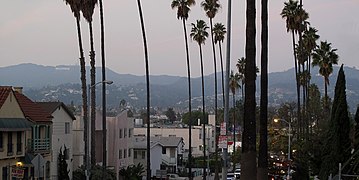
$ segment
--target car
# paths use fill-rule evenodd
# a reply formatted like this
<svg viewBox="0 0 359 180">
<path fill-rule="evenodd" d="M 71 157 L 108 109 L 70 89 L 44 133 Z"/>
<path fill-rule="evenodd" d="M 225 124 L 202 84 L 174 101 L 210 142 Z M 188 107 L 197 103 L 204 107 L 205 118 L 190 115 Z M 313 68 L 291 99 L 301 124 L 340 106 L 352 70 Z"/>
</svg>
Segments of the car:
<svg viewBox="0 0 359 180">
<path fill-rule="evenodd" d="M 186 180 L 186 177 L 181 177 L 177 174 L 174 174 L 170 173 L 172 174 L 167 174 L 167 179 L 170 180 Z"/>
<path fill-rule="evenodd" d="M 228 173 L 227 176 L 227 180 L 235 180 L 236 178 L 235 179 L 235 174 L 233 173 Z"/>
</svg>

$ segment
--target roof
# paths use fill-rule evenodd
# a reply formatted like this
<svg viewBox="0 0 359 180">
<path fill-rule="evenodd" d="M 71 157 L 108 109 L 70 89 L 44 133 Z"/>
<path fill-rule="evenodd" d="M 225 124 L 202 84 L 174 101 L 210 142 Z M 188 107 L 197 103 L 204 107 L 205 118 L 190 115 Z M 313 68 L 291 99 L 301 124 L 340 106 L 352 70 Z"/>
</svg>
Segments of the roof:
<svg viewBox="0 0 359 180">
<path fill-rule="evenodd" d="M 26 119 L 22 118 L 0 118 L 0 131 L 20 131 L 31 130 L 31 127 L 32 123 Z"/>
<path fill-rule="evenodd" d="M 9 86 L 0 86 L 0 109 L 6 100 L 9 94 L 12 90 L 13 89 Z"/>
<path fill-rule="evenodd" d="M 35 122 L 47 122 L 51 123 L 51 118 L 52 120 L 53 116 L 45 110 L 39 105 L 34 102 L 24 95 L 18 92 L 14 91 L 15 96 L 18 101 L 19 105 L 25 116 L 27 118 Z"/>
<path fill-rule="evenodd" d="M 59 107 L 63 107 L 63 108 L 68 115 L 73 119 L 71 120 L 76 120 L 76 118 L 73 114 L 67 107 L 63 102 L 36 102 L 36 104 L 40 105 L 45 111 L 51 114 L 56 111 Z"/>
<path fill-rule="evenodd" d="M 163 147 L 177 147 L 179 143 L 184 139 L 180 137 L 150 137 L 151 140 L 150 145 L 151 148 L 158 144 L 162 146 Z M 135 140 L 133 144 L 135 149 L 146 149 L 147 147 L 147 140 L 146 136 L 134 136 Z"/>
</svg>

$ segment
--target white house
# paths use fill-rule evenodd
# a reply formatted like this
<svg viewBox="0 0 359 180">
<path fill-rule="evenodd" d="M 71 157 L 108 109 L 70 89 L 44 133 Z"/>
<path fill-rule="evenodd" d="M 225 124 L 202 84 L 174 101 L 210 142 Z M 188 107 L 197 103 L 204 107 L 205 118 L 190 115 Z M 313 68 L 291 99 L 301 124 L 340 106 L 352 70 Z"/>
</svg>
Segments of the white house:
<svg viewBox="0 0 359 180">
<path fill-rule="evenodd" d="M 72 179 L 72 173 L 73 169 L 72 160 L 72 149 L 73 143 L 72 138 L 73 140 L 72 133 L 72 122 L 76 119 L 70 110 L 61 102 L 37 102 L 41 107 L 53 116 L 52 123 L 53 121 L 53 125 L 51 137 L 51 151 L 52 157 L 50 163 L 50 179 L 57 180 L 58 174 L 58 156 L 61 149 L 62 153 L 65 149 L 65 155 L 68 166 L 69 174 L 70 179 Z"/>
</svg>

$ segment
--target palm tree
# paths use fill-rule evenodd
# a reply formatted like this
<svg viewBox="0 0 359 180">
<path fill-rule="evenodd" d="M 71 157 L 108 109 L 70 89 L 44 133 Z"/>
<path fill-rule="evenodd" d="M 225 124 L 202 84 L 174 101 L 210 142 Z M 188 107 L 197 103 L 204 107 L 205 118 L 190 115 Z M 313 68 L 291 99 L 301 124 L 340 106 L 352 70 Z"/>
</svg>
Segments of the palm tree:
<svg viewBox="0 0 359 180">
<path fill-rule="evenodd" d="M 226 30 L 225 26 L 221 23 L 216 23 L 215 25 L 214 23 L 213 31 L 214 37 L 214 41 L 216 44 L 218 43 L 220 55 L 221 65 L 222 85 L 223 103 L 223 108 L 225 103 L 224 100 L 224 72 L 223 63 L 222 48 L 221 44 L 223 43 L 225 37 L 224 36 L 226 32 Z"/>
<path fill-rule="evenodd" d="M 329 105 L 328 104 L 327 86 L 329 85 L 329 76 L 332 74 L 333 70 L 333 64 L 338 64 L 339 57 L 336 53 L 337 49 L 332 49 L 331 44 L 326 41 L 321 41 L 319 46 L 316 48 L 312 54 L 313 58 L 312 66 L 318 66 L 319 68 L 319 74 L 323 76 L 324 80 L 325 94 L 325 106 Z"/>
<path fill-rule="evenodd" d="M 305 49 L 306 53 L 308 55 L 307 68 L 308 71 L 310 75 L 311 72 L 310 66 L 311 64 L 311 57 L 312 51 L 316 48 L 317 44 L 316 42 L 319 38 L 320 36 L 317 34 L 318 30 L 313 27 L 310 27 L 304 31 L 303 36 L 303 48 Z M 311 78 L 307 79 L 307 87 L 309 87 L 310 83 L 310 79 Z M 308 97 L 307 98 L 308 100 Z"/>
<path fill-rule="evenodd" d="M 151 178 L 151 171 L 150 152 L 150 95 L 149 68 L 148 54 L 147 45 L 147 41 L 146 37 L 144 20 L 142 11 L 141 4 L 140 0 L 137 0 L 139 15 L 141 24 L 141 28 L 143 37 L 143 41 L 145 56 L 146 77 L 146 81 L 147 99 L 147 114 L 146 112 L 147 118 L 147 177 L 146 175 L 147 180 L 150 180 Z"/>
<path fill-rule="evenodd" d="M 208 27 L 205 22 L 206 21 L 201 20 L 197 20 L 196 23 L 197 24 L 191 23 L 192 27 L 190 35 L 192 39 L 198 43 L 200 56 L 201 69 L 202 89 L 202 104 L 203 122 L 202 120 L 203 126 L 203 144 L 204 164 L 206 161 L 206 148 L 205 144 L 206 139 L 205 130 L 205 120 L 204 122 L 205 116 L 205 104 L 204 85 L 204 73 L 202 51 L 202 44 L 204 44 L 206 39 L 208 36 L 208 32 L 206 31 L 208 28 Z M 203 179 L 205 180 L 206 178 L 206 167 L 204 167 Z"/>
<path fill-rule="evenodd" d="M 188 100 L 189 106 L 188 104 L 189 110 L 189 121 L 190 119 L 189 126 L 189 137 L 191 137 L 192 122 L 192 117 L 191 112 L 192 114 L 191 101 L 191 82 L 190 63 L 187 33 L 186 25 L 186 21 L 188 18 L 191 6 L 195 5 L 195 0 L 173 0 L 171 4 L 171 9 L 177 8 L 177 18 L 182 20 L 183 28 L 184 32 L 184 36 L 186 53 L 187 68 L 188 90 Z M 191 138 L 189 140 L 189 150 L 188 159 L 189 165 L 188 163 L 189 173 L 189 179 L 191 180 L 193 179 L 192 174 L 192 164 L 191 166 L 192 160 L 192 153 L 191 142 Z"/>
<path fill-rule="evenodd" d="M 87 95 L 86 74 L 86 70 L 84 52 L 83 53 L 82 36 L 81 32 L 80 19 L 81 19 L 80 12 L 82 7 L 83 1 L 81 0 L 65 0 L 65 3 L 70 6 L 72 13 L 73 13 L 76 20 L 77 32 L 79 49 L 80 57 L 80 75 L 82 91 L 82 96 L 83 112 L 84 130 L 85 154 L 84 159 L 84 163 L 87 167 L 88 153 L 88 108 Z"/>
<path fill-rule="evenodd" d="M 210 26 L 211 38 L 213 55 L 214 69 L 214 78 L 215 84 L 214 84 L 215 104 L 215 123 L 217 123 L 217 118 L 218 114 L 217 111 L 218 107 L 217 96 L 218 92 L 217 94 L 217 65 L 216 56 L 215 45 L 213 27 L 213 19 L 217 13 L 219 8 L 220 8 L 220 4 L 219 4 L 218 0 L 206 0 L 202 2 L 201 5 L 210 21 Z M 215 179 L 218 179 L 218 167 L 216 163 L 216 168 Z M 217 156 L 217 150 L 216 152 L 216 158 Z M 216 146 L 217 148 L 217 143 Z"/>
<path fill-rule="evenodd" d="M 260 110 L 260 122 L 259 120 L 260 125 L 259 129 L 260 133 L 260 137 L 259 152 L 258 163 L 257 180 L 264 180 L 268 179 L 268 139 L 268 0 L 262 0 L 261 2 L 262 14 L 261 18 L 262 22 L 261 45 L 261 79 Z"/>
<path fill-rule="evenodd" d="M 246 42 L 245 55 L 246 59 L 245 74 L 245 90 L 244 113 L 244 128 L 242 142 L 242 164 L 247 164 L 242 167 L 241 178 L 246 179 L 251 179 L 256 176 L 256 171 L 257 167 L 256 158 L 257 155 L 256 150 L 256 117 L 255 119 L 256 111 L 256 107 L 255 94 L 256 86 L 255 88 L 256 70 L 256 57 L 255 59 L 256 49 L 255 41 L 256 33 L 256 25 L 255 21 L 256 17 L 256 11 L 255 0 L 247 0 L 246 19 Z"/>
<path fill-rule="evenodd" d="M 238 60 L 236 65 L 238 72 L 241 83 L 242 90 L 241 95 L 242 101 L 244 98 L 244 93 L 245 77 L 245 65 L 246 59 L 243 57 L 239 59 Z"/>
<path fill-rule="evenodd" d="M 237 90 L 237 89 L 241 88 L 239 84 L 239 74 L 237 73 L 233 74 L 235 73 L 232 71 L 231 71 L 229 84 L 229 88 L 231 89 L 233 100 L 233 148 L 233 155 L 235 154 L 236 148 L 235 150 L 236 144 L 235 134 L 236 124 L 236 116 L 235 111 L 236 113 L 236 107 L 235 94 Z M 236 163 L 237 162 L 233 161 L 233 173 L 236 167 Z"/>
<path fill-rule="evenodd" d="M 96 159 L 95 146 L 96 148 L 95 141 L 95 119 L 96 115 L 95 108 L 95 102 L 96 98 L 95 89 L 95 75 L 96 71 L 95 66 L 95 55 L 94 46 L 93 35 L 92 18 L 94 11 L 95 5 L 97 4 L 97 0 L 83 0 L 83 5 L 81 10 L 85 19 L 86 19 L 89 25 L 90 39 L 90 59 L 91 71 L 90 69 L 91 89 L 91 111 L 90 109 L 91 115 L 91 164 L 92 166 L 96 164 Z"/>
</svg>

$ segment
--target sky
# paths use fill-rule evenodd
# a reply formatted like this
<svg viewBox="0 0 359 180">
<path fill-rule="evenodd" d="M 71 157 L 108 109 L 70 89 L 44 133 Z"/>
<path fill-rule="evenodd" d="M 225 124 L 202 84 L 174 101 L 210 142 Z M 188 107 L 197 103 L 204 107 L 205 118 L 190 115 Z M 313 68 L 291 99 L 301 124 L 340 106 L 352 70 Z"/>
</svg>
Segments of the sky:
<svg viewBox="0 0 359 180">
<path fill-rule="evenodd" d="M 19 0 L 15 1 L 4 1 L 0 7 L 0 67 L 8 66 L 23 63 L 32 63 L 49 66 L 66 65 L 79 65 L 79 55 L 76 22 L 70 9 L 62 0 Z M 171 0 L 142 0 L 142 7 L 145 19 L 146 33 L 148 42 L 150 74 L 155 75 L 172 75 L 187 76 L 187 69 L 182 22 L 177 19 L 176 11 L 170 8 Z M 106 56 L 106 66 L 118 73 L 125 74 L 143 75 L 145 71 L 142 38 L 136 0 L 104 0 L 104 4 Z M 317 29 L 320 36 L 320 41 L 327 41 L 332 43 L 332 47 L 338 49 L 339 63 L 347 66 L 359 68 L 359 10 L 359 0 L 303 0 L 304 9 L 309 13 L 309 23 Z M 285 0 L 269 0 L 269 72 L 285 71 L 293 66 L 293 62 L 291 34 L 286 33 L 285 20 L 281 18 L 280 13 L 284 4 Z M 235 64 L 239 58 L 244 57 L 245 41 L 245 0 L 232 1 L 232 12 L 231 69 L 235 68 Z M 196 77 L 200 76 L 200 64 L 198 43 L 189 40 L 191 68 L 191 76 Z M 93 24 L 94 28 L 96 59 L 96 66 L 101 66 L 99 8 L 96 7 Z M 214 70 L 212 49 L 209 37 L 203 47 L 204 74 L 211 74 Z M 187 32 L 191 30 L 191 24 L 198 19 L 204 19 L 209 25 L 209 20 L 200 6 L 201 1 L 196 1 L 196 5 L 191 9 L 190 16 L 187 22 Z M 88 25 L 85 20 L 81 19 L 83 42 L 87 64 L 89 66 L 89 44 Z M 221 22 L 227 26 L 227 0 L 220 0 L 222 8 L 214 19 L 214 23 Z M 257 0 L 257 54 L 256 59 L 258 67 L 260 62 L 260 1 Z M 223 55 L 226 51 L 226 42 L 223 44 Z M 217 70 L 220 66 L 218 56 L 217 58 Z"/>
</svg>

